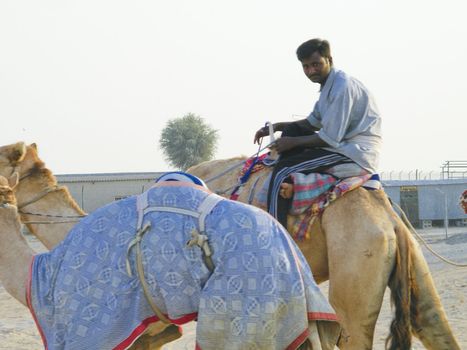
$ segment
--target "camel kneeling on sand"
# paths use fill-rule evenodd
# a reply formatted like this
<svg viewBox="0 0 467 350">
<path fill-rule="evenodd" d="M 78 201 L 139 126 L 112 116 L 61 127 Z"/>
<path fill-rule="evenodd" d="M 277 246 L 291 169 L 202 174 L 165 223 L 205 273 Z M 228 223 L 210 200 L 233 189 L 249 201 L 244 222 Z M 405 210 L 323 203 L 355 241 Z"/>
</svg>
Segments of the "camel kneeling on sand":
<svg viewBox="0 0 467 350">
<path fill-rule="evenodd" d="M 0 176 L 0 277 L 7 291 L 22 303 L 29 306 L 48 348 L 59 349 L 78 345 L 89 349 L 128 348 L 144 332 L 148 324 L 161 320 L 178 324 L 197 319 L 197 345 L 203 349 L 217 349 L 232 345 L 236 348 L 296 348 L 309 339 L 313 349 L 333 349 L 340 329 L 329 306 L 313 284 L 311 272 L 299 250 L 281 227 L 264 212 L 253 207 L 225 200 L 195 185 L 161 183 L 139 196 L 130 197 L 99 209 L 75 225 L 63 242 L 48 253 L 35 255 L 20 232 L 20 222 L 13 190 L 18 178 L 16 173 L 8 181 Z M 185 245 L 194 232 L 205 235 L 213 249 L 212 260 L 215 267 L 211 272 L 203 262 L 205 246 Z"/>
</svg>

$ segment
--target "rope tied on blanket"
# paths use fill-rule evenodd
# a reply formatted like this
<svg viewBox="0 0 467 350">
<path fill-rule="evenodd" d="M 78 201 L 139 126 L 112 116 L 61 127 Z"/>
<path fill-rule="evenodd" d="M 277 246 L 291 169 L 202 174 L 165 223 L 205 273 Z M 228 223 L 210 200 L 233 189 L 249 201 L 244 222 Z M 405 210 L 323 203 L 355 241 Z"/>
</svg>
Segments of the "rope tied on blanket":
<svg viewBox="0 0 467 350">
<path fill-rule="evenodd" d="M 257 155 L 253 157 L 246 160 L 240 174 L 237 185 L 235 187 L 230 196 L 230 200 L 237 200 L 240 194 L 243 187 L 246 183 L 252 174 L 263 169 L 265 166 L 264 161 L 268 156 L 267 152 L 261 156 Z"/>
<path fill-rule="evenodd" d="M 206 265 L 208 269 L 212 272 L 213 272 L 214 268 L 214 264 L 211 257 L 212 255 L 212 251 L 209 245 L 209 240 L 207 236 L 203 234 L 200 234 L 195 228 L 191 233 L 192 238 L 186 243 L 188 247 L 191 247 L 196 246 L 200 247 L 203 253 L 203 257 Z"/>
<path fill-rule="evenodd" d="M 154 312 L 161 322 L 168 324 L 172 323 L 162 312 L 157 306 L 151 296 L 149 291 L 149 287 L 147 283 L 145 278 L 143 264 L 142 259 L 141 244 L 140 244 L 144 234 L 151 228 L 151 223 L 146 223 L 143 227 L 137 231 L 136 236 L 129 244 L 127 249 L 126 262 L 126 267 L 128 275 L 132 278 L 131 266 L 129 260 L 129 255 L 132 248 L 136 245 L 136 259 L 138 276 L 143 289 L 144 295 L 149 304 Z"/>
</svg>

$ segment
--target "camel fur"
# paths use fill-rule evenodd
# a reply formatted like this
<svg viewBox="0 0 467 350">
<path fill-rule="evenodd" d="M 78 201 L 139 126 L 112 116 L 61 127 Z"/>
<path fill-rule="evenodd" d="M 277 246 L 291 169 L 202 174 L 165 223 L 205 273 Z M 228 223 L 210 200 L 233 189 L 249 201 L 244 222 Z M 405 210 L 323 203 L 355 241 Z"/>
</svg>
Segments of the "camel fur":
<svg viewBox="0 0 467 350">
<path fill-rule="evenodd" d="M 389 285 L 394 290 L 405 289 L 398 294 L 408 303 L 411 302 L 409 308 L 405 307 L 405 320 L 410 309 L 410 323 L 396 321 L 394 330 L 400 325 L 420 339 L 427 349 L 460 349 L 450 328 L 433 283 L 428 266 L 418 245 L 398 216 L 394 212 L 384 192 L 380 191 L 367 192 L 361 188 L 351 192 L 327 208 L 320 220 L 316 220 L 308 230 L 312 233 L 309 240 L 297 242 L 312 268 L 315 279 L 318 283 L 329 280 L 329 298 L 339 317 L 344 329 L 339 345 L 340 349 L 371 349 L 375 324 L 380 310 L 385 288 Z M 34 166 L 43 169 L 43 164 L 38 157 L 35 147 L 18 144 L 0 147 L 0 174 L 8 176 L 16 169 L 23 175 L 29 172 Z M 189 171 L 206 180 L 237 164 L 243 158 L 235 158 L 202 163 Z M 241 164 L 236 169 L 228 171 L 225 175 L 207 184 L 214 190 L 221 191 L 230 188 L 236 184 Z M 253 174 L 240 196 L 241 201 L 247 202 L 252 187 L 259 188 L 266 177 L 267 171 Z M 43 188 L 27 188 L 26 178 L 15 189 L 19 200 L 26 200 L 35 192 L 41 191 Z M 57 207 L 47 203 L 44 207 L 45 213 L 64 208 L 68 211 L 77 213 L 70 196 Z M 66 231 L 62 228 L 62 232 L 56 235 L 51 246 L 61 241 Z M 45 231 L 44 225 L 32 225 L 33 232 Z M 49 194 L 40 202 L 50 202 L 49 198 L 59 194 Z M 50 185 L 57 184 L 53 177 L 46 180 Z M 417 299 L 407 297 L 417 295 L 417 290 L 422 291 Z M 400 259 L 396 259 L 398 253 L 407 250 L 407 254 L 400 254 Z M 396 343 L 392 348 L 403 348 Z M 62 191 L 60 195 L 65 197 L 66 193 Z M 43 180 L 33 178 L 38 183 Z M 64 227 L 65 223 L 56 226 Z M 396 338 L 400 339 L 402 332 Z"/>
<path fill-rule="evenodd" d="M 44 187 L 53 187 L 57 185 L 56 179 L 37 156 L 37 148 L 34 144 L 26 147 L 22 142 L 18 144 L 0 147 L 0 174 L 6 175 L 17 170 L 21 175 L 22 181 L 15 189 L 17 195 L 23 203 L 28 203 L 32 197 L 43 191 Z M 76 215 L 81 216 L 83 212 L 72 198 L 66 188 L 58 188 L 57 190 L 49 193 L 36 202 L 27 205 L 27 209 L 31 212 L 40 212 L 45 216 Z M 152 325 L 151 329 L 148 329 L 148 335 L 140 338 L 133 344 L 132 349 L 158 349 L 164 344 L 180 337 L 179 328 L 158 323 Z M 73 224 L 67 224 L 47 225 L 29 224 L 29 229 L 50 249 L 62 241 L 66 233 Z M 304 343 L 299 349 L 315 348 L 332 349 L 333 345 L 331 338 L 327 339 L 323 336 L 321 345 L 317 345 L 317 330 L 315 322 L 310 322 L 310 342 Z M 28 220 L 31 214 L 24 214 L 22 220 Z M 51 227 L 60 227 L 51 233 Z M 24 293 L 14 293 L 15 297 Z"/>
<path fill-rule="evenodd" d="M 381 307 L 386 286 L 391 288 L 396 317 L 392 323 L 387 344 L 388 349 L 409 349 L 411 345 L 411 335 L 418 337 L 427 349 L 461 349 L 449 325 L 425 259 L 418 244 L 392 207 L 388 198 L 383 190 L 368 191 L 362 188 L 357 188 L 329 205 L 320 218 L 309 225 L 307 235 L 310 239 L 296 241 L 310 265 L 317 283 L 329 280 L 329 300 L 336 312 L 343 328 L 338 348 L 357 350 L 372 349 L 375 326 Z M 227 196 L 231 193 L 225 190 L 235 187 L 242 167 L 241 161 L 246 157 L 238 157 L 229 159 L 208 161 L 192 167 L 187 171 L 206 181 L 210 189 Z M 267 168 L 253 174 L 243 187 L 238 200 L 258 206 L 257 193 L 272 169 Z M 288 226 L 289 233 L 295 238 L 297 223 L 303 218 L 289 215 Z M 221 177 L 217 175 L 226 172 Z"/>
<path fill-rule="evenodd" d="M 45 188 L 53 188 L 58 185 L 55 177 L 50 170 L 46 168 L 44 162 L 38 157 L 36 144 L 26 145 L 22 141 L 14 144 L 0 147 L 0 175 L 7 177 L 16 172 L 20 178 L 19 184 L 14 189 L 14 201 L 20 208 L 22 203 L 27 203 L 38 194 L 42 193 Z M 67 187 L 57 187 L 56 191 L 51 192 L 41 199 L 26 206 L 23 211 L 34 213 L 41 213 L 43 217 L 27 214 L 20 214 L 21 221 L 25 222 L 47 220 L 47 216 L 65 217 L 70 216 L 79 218 L 85 214 L 72 197 Z M 168 325 L 159 321 L 150 325 L 146 331 L 132 346 L 131 350 L 154 350 L 161 349 L 163 345 L 178 339 L 182 336 L 181 328 L 174 325 Z M 46 225 L 42 224 L 26 224 L 29 231 L 36 236 L 47 249 L 52 249 L 60 243 L 76 222 L 63 223 Z M 21 290 L 8 288 L 3 278 L 5 288 L 10 294 L 18 296 L 17 299 L 26 306 L 24 287 L 20 285 Z M 14 273 L 15 276 L 22 276 L 24 271 L 27 275 L 30 263 L 26 263 L 23 270 Z M 4 274 L 8 275 L 13 271 L 8 267 Z M 7 266 L 2 264 L 0 270 Z M 28 259 L 33 255 L 27 255 Z"/>
</svg>

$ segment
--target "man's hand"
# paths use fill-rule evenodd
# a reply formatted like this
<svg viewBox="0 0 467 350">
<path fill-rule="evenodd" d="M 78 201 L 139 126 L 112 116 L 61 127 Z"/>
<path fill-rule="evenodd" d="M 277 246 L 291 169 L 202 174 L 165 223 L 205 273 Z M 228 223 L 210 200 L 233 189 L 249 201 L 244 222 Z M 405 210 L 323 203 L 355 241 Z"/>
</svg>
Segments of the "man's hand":
<svg viewBox="0 0 467 350">
<path fill-rule="evenodd" d="M 272 147 L 277 150 L 278 154 L 292 149 L 300 145 L 299 141 L 297 137 L 290 137 L 284 136 L 282 137 L 277 139 Z"/>
<path fill-rule="evenodd" d="M 261 138 L 265 136 L 269 135 L 269 128 L 266 126 L 265 126 L 261 128 L 255 133 L 254 139 L 254 143 L 260 144 L 259 143 Z"/>
</svg>

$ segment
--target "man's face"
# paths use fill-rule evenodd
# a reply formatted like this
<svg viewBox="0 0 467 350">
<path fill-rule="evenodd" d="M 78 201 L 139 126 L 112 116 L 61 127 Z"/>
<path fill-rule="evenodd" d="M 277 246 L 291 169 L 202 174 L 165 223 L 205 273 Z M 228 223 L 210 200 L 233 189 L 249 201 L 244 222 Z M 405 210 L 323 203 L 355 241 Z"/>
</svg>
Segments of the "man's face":
<svg viewBox="0 0 467 350">
<path fill-rule="evenodd" d="M 321 84 L 322 85 L 324 84 L 330 72 L 332 65 L 332 58 L 322 57 L 318 52 L 314 52 L 310 57 L 301 61 L 304 73 L 312 82 Z"/>
</svg>

